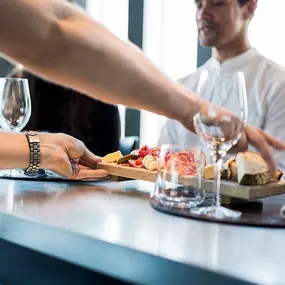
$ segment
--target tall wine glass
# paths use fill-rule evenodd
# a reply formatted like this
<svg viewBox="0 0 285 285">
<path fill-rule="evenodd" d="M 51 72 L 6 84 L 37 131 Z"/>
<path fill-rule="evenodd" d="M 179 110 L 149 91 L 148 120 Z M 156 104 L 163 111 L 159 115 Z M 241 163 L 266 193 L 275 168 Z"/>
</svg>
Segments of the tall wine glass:
<svg viewBox="0 0 285 285">
<path fill-rule="evenodd" d="M 1 127 L 7 131 L 14 132 L 19 132 L 25 127 L 29 120 L 31 115 L 31 101 L 29 87 L 27 79 L 15 78 L 0 78 L 0 123 Z M 10 177 L 13 174 L 18 173 L 14 171 L 10 171 Z"/>
<path fill-rule="evenodd" d="M 227 151 L 233 147 L 239 140 L 242 134 L 247 117 L 248 110 L 247 105 L 247 98 L 244 75 L 242 72 L 227 73 L 211 71 L 203 71 L 200 76 L 200 80 L 198 90 L 200 97 L 207 100 L 212 104 L 205 108 L 200 108 L 198 113 L 194 117 L 194 126 L 196 132 L 209 150 L 215 165 L 215 182 L 216 204 L 210 207 L 206 207 L 196 208 L 192 210 L 193 213 L 206 215 L 219 219 L 228 218 L 235 219 L 240 217 L 241 213 L 236 211 L 231 210 L 221 206 L 220 197 L 220 175 L 222 164 L 222 158 L 226 155 Z M 215 108 L 215 105 L 228 110 L 222 113 Z"/>
</svg>

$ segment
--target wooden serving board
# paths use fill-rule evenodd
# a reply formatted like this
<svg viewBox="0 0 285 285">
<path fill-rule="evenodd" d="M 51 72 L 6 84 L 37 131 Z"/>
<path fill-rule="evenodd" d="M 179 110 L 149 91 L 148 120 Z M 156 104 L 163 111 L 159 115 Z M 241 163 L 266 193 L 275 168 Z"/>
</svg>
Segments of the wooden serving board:
<svg viewBox="0 0 285 285">
<path fill-rule="evenodd" d="M 232 198 L 236 199 L 237 201 L 242 200 L 246 200 L 246 201 L 278 195 L 285 194 L 285 181 L 277 181 L 273 180 L 268 184 L 260 186 L 247 186 L 239 185 L 235 182 L 223 180 L 221 182 L 221 195 L 226 196 L 225 198 Z M 151 171 L 141 168 L 136 168 L 117 165 L 116 163 L 104 163 L 100 162 L 97 167 L 99 169 L 104 169 L 108 171 L 109 175 L 118 181 L 123 179 L 121 178 L 127 179 L 142 180 L 152 182 L 156 181 L 157 171 Z M 178 182 L 178 183 L 186 185 L 191 185 L 195 182 L 196 178 L 195 176 L 180 176 Z M 205 180 L 204 183 L 204 189 L 208 192 L 214 192 L 213 185 L 214 184 L 212 180 Z M 228 199 L 228 204 L 233 201 Z M 225 199 L 225 203 L 227 203 L 227 200 Z"/>
</svg>

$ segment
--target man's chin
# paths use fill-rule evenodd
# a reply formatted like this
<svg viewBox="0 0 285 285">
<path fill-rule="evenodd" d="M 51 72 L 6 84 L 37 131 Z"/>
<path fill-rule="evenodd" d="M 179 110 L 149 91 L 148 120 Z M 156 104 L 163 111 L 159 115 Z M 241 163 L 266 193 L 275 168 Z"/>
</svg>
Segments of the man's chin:
<svg viewBox="0 0 285 285">
<path fill-rule="evenodd" d="M 199 41 L 201 46 L 207 48 L 211 48 L 215 47 L 216 43 L 217 42 L 212 39 L 201 39 L 200 37 Z"/>
</svg>

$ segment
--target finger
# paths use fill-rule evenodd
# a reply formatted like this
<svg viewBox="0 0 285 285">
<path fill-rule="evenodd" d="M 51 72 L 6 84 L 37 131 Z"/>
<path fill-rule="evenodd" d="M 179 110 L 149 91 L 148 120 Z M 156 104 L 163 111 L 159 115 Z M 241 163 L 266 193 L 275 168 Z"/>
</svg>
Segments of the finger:
<svg viewBox="0 0 285 285">
<path fill-rule="evenodd" d="M 90 170 L 90 167 L 88 166 L 84 166 L 86 165 L 79 164 L 78 167 L 80 170 L 83 169 L 89 170 L 88 169 Z"/>
<path fill-rule="evenodd" d="M 84 171 L 96 171 L 94 172 L 89 174 L 90 177 L 91 174 L 91 178 L 105 177 L 109 174 L 104 170 L 92 170 L 92 168 L 90 168 L 102 159 L 96 157 L 94 154 L 84 147 L 85 158 L 87 157 L 88 161 L 86 163 L 84 160 L 80 159 L 70 159 L 66 153 L 61 152 L 55 156 L 58 158 L 56 158 L 53 169 L 51 169 L 60 175 L 65 178 L 72 179 L 83 179 L 79 173 L 81 173 L 81 170 L 84 176 Z"/>
<path fill-rule="evenodd" d="M 95 170 L 79 165 L 75 167 L 73 166 L 71 166 L 72 171 L 61 171 L 63 170 L 58 171 L 59 174 L 66 178 L 74 180 L 78 180 L 91 179 L 95 180 L 104 178 L 108 176 L 108 172 L 105 170 Z"/>
<path fill-rule="evenodd" d="M 254 146 L 258 149 L 260 153 L 263 158 L 267 163 L 269 167 L 270 171 L 272 171 L 272 172 L 276 170 L 276 166 L 274 158 L 271 150 L 266 140 L 259 131 L 255 130 L 254 128 L 250 127 L 247 126 L 245 129 L 246 135 L 247 133 L 248 142 Z"/>
<path fill-rule="evenodd" d="M 79 165 L 84 166 L 90 169 L 90 168 L 92 169 L 96 169 L 96 165 L 99 161 L 100 163 L 101 161 L 100 157 L 97 161 L 97 162 L 92 162 L 92 163 L 84 161 L 85 160 L 80 159 L 79 164 Z"/>
<path fill-rule="evenodd" d="M 102 159 L 98 157 L 94 154 L 88 149 L 84 146 L 85 148 L 83 153 L 80 159 L 80 161 L 88 166 L 94 165 L 95 164 L 101 161 Z"/>
<path fill-rule="evenodd" d="M 77 168 L 78 170 L 77 164 L 70 163 L 72 162 L 66 157 L 61 160 L 56 162 L 54 166 L 56 166 L 55 167 L 51 169 L 61 176 L 65 178 L 71 178 L 73 177 L 75 172 L 78 172 Z"/>
<path fill-rule="evenodd" d="M 266 140 L 268 144 L 269 144 L 275 148 L 276 149 L 281 150 L 285 150 L 285 143 L 283 143 L 278 140 L 272 136 L 262 130 L 259 130 L 259 131 Z"/>
<path fill-rule="evenodd" d="M 108 176 L 108 172 L 105 170 L 97 170 L 83 169 L 79 169 L 78 173 L 77 174 L 73 179 L 85 179 L 83 180 L 88 179 L 100 179 L 104 178 Z"/>
<path fill-rule="evenodd" d="M 97 179 L 101 178 L 106 177 L 108 176 L 108 172 L 105 170 L 95 170 L 89 167 L 84 166 L 79 164 L 75 164 L 77 165 L 72 165 L 73 171 L 73 173 L 70 179 L 80 180 L 85 179 Z"/>
</svg>

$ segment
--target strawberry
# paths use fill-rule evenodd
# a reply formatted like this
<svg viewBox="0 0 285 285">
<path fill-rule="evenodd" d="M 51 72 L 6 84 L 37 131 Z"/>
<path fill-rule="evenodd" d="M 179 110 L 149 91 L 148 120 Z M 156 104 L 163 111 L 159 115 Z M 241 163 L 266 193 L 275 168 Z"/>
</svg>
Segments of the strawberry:
<svg viewBox="0 0 285 285">
<path fill-rule="evenodd" d="M 137 158 L 139 159 L 133 160 L 129 160 L 130 165 L 133 167 L 137 168 L 141 168 L 143 167 L 142 162 L 143 158 L 141 157 Z"/>
<path fill-rule="evenodd" d="M 140 160 L 136 160 L 135 164 L 138 166 L 142 165 L 142 161 Z"/>
<path fill-rule="evenodd" d="M 147 146 L 142 146 L 139 151 L 138 154 L 138 156 L 143 158 L 147 155 L 149 154 L 150 148 L 146 145 Z"/>
</svg>

